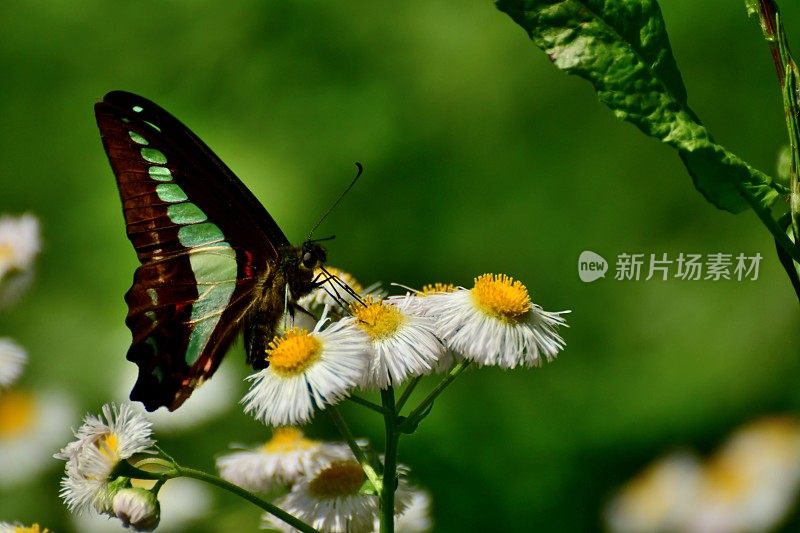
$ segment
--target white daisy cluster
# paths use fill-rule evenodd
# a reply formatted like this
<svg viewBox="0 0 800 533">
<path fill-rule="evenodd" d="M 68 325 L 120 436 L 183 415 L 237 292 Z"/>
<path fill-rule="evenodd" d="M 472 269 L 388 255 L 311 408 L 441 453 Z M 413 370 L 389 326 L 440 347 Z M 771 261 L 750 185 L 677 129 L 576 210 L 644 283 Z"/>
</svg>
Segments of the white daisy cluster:
<svg viewBox="0 0 800 533">
<path fill-rule="evenodd" d="M 270 366 L 250 376 L 251 386 L 243 401 L 246 411 L 265 423 L 274 426 L 308 423 L 316 409 L 337 403 L 355 389 L 372 390 L 398 386 L 408 379 L 450 369 L 456 359 L 462 358 L 480 364 L 508 368 L 536 366 L 555 357 L 565 344 L 556 329 L 566 324 L 562 314 L 547 312 L 532 302 L 525 286 L 507 276 L 486 274 L 476 278 L 472 288 L 438 284 L 425 287 L 422 291 L 382 299 L 372 294 L 358 293 L 361 285 L 348 274 L 335 269 L 336 279 L 330 278 L 304 300 L 308 310 L 321 315 L 312 328 L 297 327 L 299 322 L 313 321 L 302 317 L 271 342 L 265 355 Z M 343 289 L 344 280 L 354 289 L 348 292 Z M 343 306 L 330 307 L 336 300 Z"/>
<path fill-rule="evenodd" d="M 116 471 L 120 463 L 140 454 L 152 453 L 155 442 L 151 437 L 151 426 L 138 409 L 126 404 L 119 406 L 111 404 L 102 407 L 102 416 L 86 415 L 83 425 L 74 433 L 75 439 L 54 456 L 58 459 L 66 461 L 65 476 L 62 480 L 60 495 L 70 510 L 77 514 L 90 510 L 116 517 L 137 530 L 150 531 L 158 524 L 158 503 L 153 494 L 141 489 L 133 489 L 129 478 L 117 475 Z"/>
<path fill-rule="evenodd" d="M 716 532 L 771 531 L 785 519 L 800 494 L 800 420 L 789 417 L 773 417 L 757 420 L 736 431 L 718 451 L 705 462 L 693 454 L 686 452 L 675 453 L 657 461 L 635 477 L 622 488 L 607 506 L 605 516 L 610 531 L 621 533 L 653 531 L 679 531 L 691 533 Z"/>
<path fill-rule="evenodd" d="M 72 418 L 73 408 L 70 399 L 62 394 L 48 391 L 30 390 L 20 387 L 18 382 L 29 359 L 26 350 L 10 338 L 0 338 L 0 488 L 10 487 L 30 480 L 49 466 L 48 459 L 59 442 L 63 441 L 67 421 Z M 18 217 L 0 216 L 0 308 L 5 307 L 19 296 L 30 280 L 34 261 L 39 249 L 39 228 L 37 219 L 30 214 Z"/>
<path fill-rule="evenodd" d="M 259 446 L 221 456 L 217 461 L 217 468 L 224 479 L 252 491 L 274 494 L 279 491 L 285 492 L 272 503 L 322 532 L 331 533 L 368 533 L 378 530 L 379 497 L 371 490 L 366 490 L 369 485 L 362 466 L 357 462 L 348 446 L 340 443 L 330 443 L 307 439 L 299 429 L 292 427 L 275 428 L 271 440 Z M 429 499 L 426 493 L 411 489 L 405 477 L 401 474 L 395 496 L 396 530 L 406 532 L 425 531 L 430 530 Z M 286 532 L 295 532 L 294 528 L 272 515 L 264 514 L 262 521 L 262 528 Z"/>
<path fill-rule="evenodd" d="M 10 278 L 12 274 L 25 272 L 32 269 L 34 259 L 38 253 L 40 245 L 38 220 L 33 215 L 24 215 L 20 217 L 0 216 L 0 307 L 5 307 L 9 302 L 10 298 L 6 298 L 10 292 L 14 293 L 18 292 L 12 286 Z M 24 349 L 9 338 L 0 338 L 0 390 L 9 387 L 18 379 L 27 360 L 27 355 Z"/>
</svg>

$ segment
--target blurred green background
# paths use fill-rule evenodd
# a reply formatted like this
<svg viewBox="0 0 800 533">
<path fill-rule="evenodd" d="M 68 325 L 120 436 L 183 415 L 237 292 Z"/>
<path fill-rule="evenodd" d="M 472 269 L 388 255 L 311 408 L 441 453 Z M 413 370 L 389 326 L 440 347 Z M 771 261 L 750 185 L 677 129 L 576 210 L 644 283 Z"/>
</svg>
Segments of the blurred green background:
<svg viewBox="0 0 800 533">
<path fill-rule="evenodd" d="M 436 280 L 467 284 L 482 272 L 505 272 L 526 282 L 536 302 L 550 310 L 571 309 L 566 350 L 554 363 L 529 371 L 482 370 L 464 375 L 440 401 L 416 435 L 401 442 L 401 460 L 412 467 L 412 479 L 433 493 L 437 531 L 583 531 L 601 528 L 600 509 L 614 488 L 658 454 L 685 443 L 709 451 L 740 423 L 760 414 L 800 410 L 800 325 L 797 300 L 775 256 L 771 239 L 752 213 L 730 216 L 702 200 L 674 152 L 615 119 L 596 99 L 589 84 L 559 72 L 512 21 L 486 1 L 334 2 L 100 2 L 5 0 L 0 11 L 0 212 L 33 212 L 42 218 L 44 245 L 34 286 L 19 305 L 0 314 L 0 335 L 11 336 L 28 349 L 31 360 L 22 384 L 34 388 L 59 388 L 72 394 L 82 413 L 116 397 L 128 341 L 123 298 L 137 261 L 125 234 L 116 187 L 94 123 L 92 105 L 111 89 L 128 89 L 154 100 L 183 120 L 217 152 L 264 203 L 292 241 L 299 241 L 354 174 L 353 161 L 364 162 L 364 179 L 317 232 L 338 237 L 329 246 L 330 264 L 349 270 L 367 284 L 377 280 L 417 286 Z M 747 20 L 742 2 L 670 0 L 661 5 L 693 107 L 719 141 L 761 169 L 774 174 L 777 151 L 785 141 L 783 114 L 772 64 L 755 22 Z M 587 285 L 577 278 L 577 255 L 588 248 L 612 260 L 618 253 L 761 253 L 765 258 L 757 282 L 614 281 L 612 276 Z M 233 442 L 258 442 L 268 431 L 231 405 L 230 416 L 160 442 L 184 462 L 211 470 L 214 456 Z M 0 520 L 34 521 L 63 532 L 74 527 L 56 492 L 61 463 L 54 460 L 48 475 L 0 494 Z M 259 511 L 219 493 L 213 511 L 191 531 L 255 531 Z M 381 421 L 347 405 L 355 432 L 381 445 Z M 800 49 L 800 5 L 783 2 L 789 34 Z M 307 431 L 315 437 L 336 437 L 324 413 Z M 239 345 L 224 364 L 243 376 L 245 369 Z"/>
</svg>

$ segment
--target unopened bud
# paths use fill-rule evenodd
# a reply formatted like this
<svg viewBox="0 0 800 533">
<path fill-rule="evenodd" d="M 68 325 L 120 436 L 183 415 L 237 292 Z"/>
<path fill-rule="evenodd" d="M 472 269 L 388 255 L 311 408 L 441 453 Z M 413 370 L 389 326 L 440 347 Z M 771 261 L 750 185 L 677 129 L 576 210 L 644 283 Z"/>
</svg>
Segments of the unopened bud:
<svg viewBox="0 0 800 533">
<path fill-rule="evenodd" d="M 160 506 L 157 498 L 151 491 L 141 488 L 134 487 L 119 490 L 115 495 L 113 501 L 113 511 L 115 515 L 124 525 L 138 531 L 152 531 L 158 526 L 160 519 Z"/>
</svg>

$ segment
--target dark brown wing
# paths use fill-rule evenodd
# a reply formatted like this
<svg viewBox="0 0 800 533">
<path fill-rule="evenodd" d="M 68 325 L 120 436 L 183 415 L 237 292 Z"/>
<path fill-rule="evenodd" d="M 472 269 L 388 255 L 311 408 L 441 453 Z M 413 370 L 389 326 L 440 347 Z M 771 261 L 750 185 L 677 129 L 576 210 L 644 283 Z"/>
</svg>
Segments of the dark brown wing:
<svg viewBox="0 0 800 533">
<path fill-rule="evenodd" d="M 276 273 L 282 248 L 288 246 L 288 240 L 266 210 L 225 164 L 188 128 L 156 104 L 129 92 L 113 91 L 94 107 L 104 146 L 116 176 L 129 237 L 142 264 L 134 273 L 134 283 L 126 295 L 129 311 L 126 323 L 134 336 L 127 357 L 139 366 L 139 376 L 130 398 L 142 402 L 149 411 L 163 405 L 173 410 L 181 405 L 194 389 L 213 374 L 242 324 L 244 316 Z"/>
</svg>

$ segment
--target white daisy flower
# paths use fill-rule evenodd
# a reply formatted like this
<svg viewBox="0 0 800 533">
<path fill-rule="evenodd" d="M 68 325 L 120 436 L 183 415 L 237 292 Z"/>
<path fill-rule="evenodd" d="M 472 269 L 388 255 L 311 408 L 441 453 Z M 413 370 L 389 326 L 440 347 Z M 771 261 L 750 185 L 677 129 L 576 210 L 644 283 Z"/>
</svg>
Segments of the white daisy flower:
<svg viewBox="0 0 800 533">
<path fill-rule="evenodd" d="M 153 531 L 160 523 L 160 508 L 158 499 L 152 491 L 143 488 L 131 487 L 119 490 L 114 496 L 112 504 L 113 512 L 126 528 L 130 527 L 137 531 Z"/>
<path fill-rule="evenodd" d="M 35 523 L 30 526 L 25 526 L 19 523 L 0 522 L 0 533 L 52 533 L 46 528 L 44 528 Z"/>
<path fill-rule="evenodd" d="M 550 361 L 566 344 L 556 331 L 557 327 L 567 324 L 561 315 L 569 311 L 547 312 L 531 301 L 527 289 L 522 283 L 504 275 L 485 274 L 476 278 L 472 289 L 461 288 L 450 292 L 433 292 L 417 299 L 418 312 L 434 318 L 436 333 L 448 347 L 468 359 L 483 365 L 495 365 L 504 368 L 513 368 L 517 366 L 539 366 L 543 357 Z"/>
<path fill-rule="evenodd" d="M 113 493 L 107 479 L 92 478 L 86 477 L 79 472 L 76 465 L 68 462 L 65 468 L 65 476 L 61 479 L 59 495 L 69 510 L 76 514 L 84 514 L 91 510 L 99 514 L 107 514 L 113 517 Z"/>
<path fill-rule="evenodd" d="M 24 366 L 27 361 L 27 354 L 23 348 L 8 338 L 0 338 L 0 388 L 9 386 L 15 382 L 21 374 Z"/>
<path fill-rule="evenodd" d="M 213 499 L 211 491 L 201 482 L 186 478 L 176 478 L 168 481 L 158 492 L 158 500 L 160 508 L 160 522 L 157 529 L 158 533 L 180 533 L 195 530 L 189 525 L 196 522 L 199 526 L 212 508 Z M 84 533 L 130 533 L 130 529 L 125 527 L 122 522 L 113 516 L 93 513 L 86 513 L 79 515 L 73 515 L 74 530 Z M 155 482 L 151 480 L 139 480 L 133 479 L 132 483 L 135 488 L 144 489 L 150 489 Z"/>
<path fill-rule="evenodd" d="M 407 293 L 403 295 L 391 296 L 385 300 L 391 303 L 398 305 L 404 309 L 408 314 L 419 316 L 427 316 L 427 308 L 425 304 L 425 297 L 432 294 L 437 294 L 454 292 L 459 289 L 454 284 L 438 282 L 424 285 L 421 290 L 412 289 L 408 287 L 402 286 L 407 289 Z M 462 357 L 451 349 L 446 348 L 440 356 L 432 372 L 438 374 L 449 372 L 453 367 Z"/>
<path fill-rule="evenodd" d="M 617 533 L 631 533 L 685 531 L 687 521 L 694 511 L 694 506 L 702 487 L 702 465 L 697 457 L 687 452 L 676 452 L 655 462 L 626 484 L 614 497 L 605 509 L 605 520 L 610 531 Z"/>
<path fill-rule="evenodd" d="M 60 494 L 71 511 L 80 512 L 92 506 L 100 512 L 108 512 L 110 507 L 109 498 L 114 495 L 105 490 L 105 484 L 118 463 L 140 453 L 152 453 L 151 447 L 156 443 L 151 437 L 151 425 L 138 409 L 129 404 L 124 404 L 118 407 L 114 404 L 107 404 L 102 407 L 103 417 L 87 414 L 81 427 L 74 433 L 76 440 L 70 443 L 53 457 L 67 461 L 66 475 L 62 480 L 62 489 Z"/>
<path fill-rule="evenodd" d="M 309 310 L 319 309 L 326 306 L 336 309 L 342 301 L 348 304 L 358 300 L 354 294 L 359 297 L 374 296 L 379 296 L 383 294 L 379 284 L 374 284 L 366 288 L 351 274 L 336 267 L 325 266 L 327 273 L 321 269 L 316 269 L 314 273 L 316 279 L 325 280 L 321 285 L 310 293 L 300 298 L 297 303 L 302 307 Z M 342 283 L 352 289 L 352 293 L 343 288 Z M 329 279 L 328 273 L 339 280 Z M 338 299 L 333 296 L 338 296 Z"/>
<path fill-rule="evenodd" d="M 29 269 L 40 249 L 39 221 L 35 216 L 27 214 L 18 217 L 8 216 L 0 217 L 0 281 L 8 273 L 12 271 L 23 271 Z"/>
<path fill-rule="evenodd" d="M 428 310 L 424 298 L 433 294 L 443 294 L 456 292 L 459 288 L 451 283 L 434 282 L 436 283 L 426 284 L 419 290 L 397 284 L 393 284 L 406 289 L 408 291 L 403 295 L 391 296 L 386 299 L 390 301 L 402 301 L 407 311 L 413 314 L 426 314 Z"/>
<path fill-rule="evenodd" d="M 299 429 L 291 427 L 281 427 L 274 430 L 271 439 L 259 447 L 238 451 L 219 457 L 216 462 L 221 477 L 235 484 L 252 491 L 268 492 L 278 486 L 290 485 L 302 477 L 317 471 L 335 461 L 352 458 L 353 454 L 347 444 L 329 443 L 307 439 Z"/>
<path fill-rule="evenodd" d="M 67 428 L 75 413 L 75 409 L 70 399 L 61 394 L 48 392 L 31 392 L 18 389 L 9 389 L 0 392 L 0 473 L 0 487 L 8 487 L 29 481 L 35 476 L 51 466 L 51 453 L 69 434 Z"/>
<path fill-rule="evenodd" d="M 290 492 L 276 501 L 276 505 L 299 519 L 324 533 L 370 533 L 378 516 L 380 502 L 377 495 L 360 493 L 360 490 L 366 479 L 362 468 L 356 460 L 336 461 L 312 476 L 303 478 L 295 484 Z M 395 512 L 400 513 L 406 509 L 412 497 L 405 479 L 401 477 L 396 491 Z M 284 532 L 293 532 L 298 531 L 272 515 L 264 514 L 262 521 L 262 528 L 273 529 Z"/>
<path fill-rule="evenodd" d="M 366 339 L 364 334 L 353 325 L 353 319 L 348 317 L 332 324 L 323 330 L 319 330 L 325 321 L 321 320 L 313 331 L 295 328 L 274 339 L 267 349 L 268 367 L 248 377 L 251 382 L 249 391 L 242 400 L 245 405 L 245 411 L 269 425 L 293 425 L 305 423 L 311 418 L 314 409 L 337 403 L 357 385 L 366 368 Z"/>
<path fill-rule="evenodd" d="M 793 417 L 771 417 L 755 421 L 738 430 L 709 461 L 705 471 L 703 488 L 696 500 L 696 510 L 686 529 L 693 531 L 770 531 L 778 527 L 794 507 L 800 492 L 800 420 Z"/>
<path fill-rule="evenodd" d="M 386 389 L 390 386 L 398 386 L 407 378 L 431 373 L 437 367 L 439 359 L 445 352 L 445 347 L 435 334 L 433 321 L 429 317 L 413 315 L 407 312 L 405 304 L 408 300 L 377 301 L 368 297 L 363 303 L 355 303 L 351 305 L 351 312 L 356 321 L 356 325 L 368 335 L 370 343 L 369 365 L 361 387 Z"/>
</svg>

